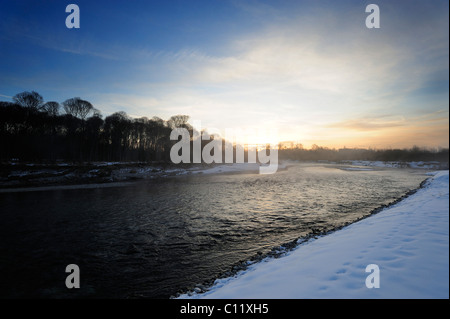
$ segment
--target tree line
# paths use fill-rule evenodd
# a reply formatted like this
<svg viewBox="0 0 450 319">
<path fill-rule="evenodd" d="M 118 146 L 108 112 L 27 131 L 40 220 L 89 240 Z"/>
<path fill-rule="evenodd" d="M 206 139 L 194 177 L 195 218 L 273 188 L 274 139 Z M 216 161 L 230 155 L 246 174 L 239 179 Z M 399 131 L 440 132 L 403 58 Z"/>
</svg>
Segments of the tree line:
<svg viewBox="0 0 450 319">
<path fill-rule="evenodd" d="M 156 116 L 150 119 L 146 117 L 132 118 L 122 111 L 111 114 L 103 119 L 101 112 L 89 102 L 78 97 L 71 98 L 61 103 L 54 101 L 44 102 L 43 98 L 38 92 L 20 92 L 13 97 L 13 102 L 0 102 L 0 160 L 18 159 L 22 161 L 62 160 L 77 161 L 153 161 L 166 162 L 170 161 L 170 149 L 173 144 L 169 137 L 171 130 L 175 127 L 188 127 L 187 121 L 189 117 L 185 115 L 176 115 L 166 121 Z"/>
<path fill-rule="evenodd" d="M 53 161 L 58 160 L 88 162 L 95 161 L 129 161 L 170 163 L 170 150 L 177 141 L 170 140 L 170 134 L 173 128 L 180 126 L 189 130 L 191 138 L 191 152 L 193 145 L 193 127 L 188 123 L 189 115 L 174 115 L 166 121 L 156 116 L 150 118 L 144 117 L 132 118 L 122 111 L 113 113 L 103 119 L 102 113 L 89 102 L 78 97 L 68 99 L 61 103 L 54 101 L 45 102 L 40 93 L 24 91 L 15 95 L 12 102 L 0 102 L 0 160 L 5 161 L 16 159 L 23 161 Z M 277 145 L 279 158 L 287 160 L 314 161 L 321 160 L 335 161 L 354 160 L 389 161 L 436 161 L 448 164 L 449 148 L 431 150 L 422 148 L 377 150 L 373 149 L 331 149 L 315 145 L 310 149 L 304 149 L 302 145 L 290 143 Z M 222 149 L 224 152 L 227 141 L 222 139 Z M 201 140 L 201 150 L 209 142 Z M 222 163 L 226 157 L 222 153 Z M 244 155 L 247 161 L 247 150 Z"/>
<path fill-rule="evenodd" d="M 448 167 L 449 152 L 448 148 L 427 149 L 416 146 L 410 148 L 400 149 L 362 149 L 344 148 L 338 149 L 322 147 L 314 144 L 311 149 L 304 149 L 300 143 L 294 146 L 288 148 L 279 147 L 279 155 L 280 159 L 292 160 L 309 161 L 325 160 L 336 162 L 350 160 L 373 161 L 396 161 L 405 162 L 424 161 L 446 163 Z"/>
</svg>

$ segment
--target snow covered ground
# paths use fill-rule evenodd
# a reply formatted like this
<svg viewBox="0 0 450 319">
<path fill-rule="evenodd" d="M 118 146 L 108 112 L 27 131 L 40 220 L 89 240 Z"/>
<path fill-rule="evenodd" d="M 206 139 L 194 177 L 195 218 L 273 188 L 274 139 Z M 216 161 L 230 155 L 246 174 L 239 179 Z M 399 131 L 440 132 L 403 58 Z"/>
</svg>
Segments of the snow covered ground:
<svg viewBox="0 0 450 319">
<path fill-rule="evenodd" d="M 77 188 L 83 188 L 83 185 L 92 183 L 103 184 L 148 179 L 171 176 L 204 174 L 205 175 L 229 173 L 241 173 L 258 174 L 262 166 L 257 163 L 242 163 L 209 165 L 179 166 L 166 166 L 155 163 L 133 162 L 105 162 L 81 163 L 21 163 L 14 160 L 1 167 L 0 178 L 0 192 L 8 192 L 20 188 L 29 188 L 33 190 L 37 187 L 44 187 L 68 185 L 72 187 L 76 184 L 81 185 Z M 360 161 L 344 161 L 340 163 L 324 161 L 318 161 L 324 164 L 337 164 L 341 170 L 358 171 L 369 171 L 380 167 L 399 168 L 444 169 L 448 169 L 448 163 L 428 162 L 382 162 Z M 287 160 L 278 163 L 277 170 L 280 171 L 301 162 Z"/>
<path fill-rule="evenodd" d="M 436 169 L 442 169 L 441 166 L 445 164 L 437 162 L 426 162 L 422 161 L 414 162 L 415 161 L 409 162 L 387 161 L 358 161 L 352 160 L 350 161 L 342 161 L 342 163 L 348 163 L 354 166 L 367 166 L 374 167 L 397 168 L 401 168 Z"/>
<path fill-rule="evenodd" d="M 244 298 L 271 299 L 282 298 L 286 299 L 305 298 L 426 298 L 449 298 L 449 171 L 440 171 L 435 173 L 426 186 L 404 200 L 376 214 L 337 231 L 299 245 L 296 249 L 277 259 L 267 259 L 252 265 L 246 270 L 231 278 L 218 279 L 210 290 L 202 294 L 182 295 L 178 298 Z M 366 267 L 373 263 L 379 267 L 379 288 L 367 288 L 366 281 L 374 283 L 375 272 L 366 272 Z"/>
</svg>

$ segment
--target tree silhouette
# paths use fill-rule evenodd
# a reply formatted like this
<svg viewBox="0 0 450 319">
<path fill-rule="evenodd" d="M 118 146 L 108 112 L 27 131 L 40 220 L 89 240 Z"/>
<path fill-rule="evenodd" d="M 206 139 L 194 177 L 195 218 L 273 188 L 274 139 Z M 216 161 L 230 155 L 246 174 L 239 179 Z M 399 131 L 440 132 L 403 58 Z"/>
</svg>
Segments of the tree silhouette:
<svg viewBox="0 0 450 319">
<path fill-rule="evenodd" d="M 94 108 L 93 105 L 89 102 L 78 97 L 73 97 L 75 98 L 68 99 L 62 103 L 65 111 L 66 113 L 79 118 L 81 119 L 85 119 L 89 114 L 94 112 Z"/>
<path fill-rule="evenodd" d="M 30 92 L 26 91 L 15 95 L 12 102 L 0 102 L 0 160 L 10 160 L 14 158 L 26 161 L 43 160 L 96 161 L 154 161 L 170 163 L 170 150 L 176 141 L 170 141 L 171 130 L 176 127 L 187 128 L 191 136 L 191 148 L 193 144 L 193 127 L 188 123 L 189 115 L 174 115 L 167 121 L 155 116 L 150 119 L 146 117 L 132 118 L 124 112 L 116 112 L 103 119 L 101 113 L 89 102 L 77 97 L 62 102 L 66 114 L 60 114 L 61 105 L 57 102 L 52 101 L 45 103 L 41 95 L 34 91 Z M 410 149 L 389 149 L 385 150 L 365 149 L 332 149 L 315 145 L 309 150 L 304 148 L 300 143 L 285 143 L 279 146 L 279 159 L 302 160 L 306 161 L 325 160 L 334 161 L 357 160 L 388 161 L 439 161 L 448 164 L 449 149 L 427 150 L 416 146 Z M 201 140 L 202 149 L 209 141 Z M 236 155 L 239 145 L 233 146 Z"/>
<path fill-rule="evenodd" d="M 42 106 L 41 110 L 48 113 L 48 114 L 52 116 L 56 116 L 59 115 L 60 104 L 59 103 L 54 101 L 49 101 L 51 102 L 47 102 Z"/>
<path fill-rule="evenodd" d="M 23 107 L 33 108 L 35 109 L 39 109 L 43 106 L 44 101 L 43 97 L 38 93 L 34 91 L 30 92 L 26 91 L 19 93 L 14 96 L 13 99 L 14 102 Z"/>
<path fill-rule="evenodd" d="M 189 128 L 189 126 L 187 124 L 189 117 L 188 115 L 174 115 L 176 116 L 171 116 L 169 120 L 167 122 L 168 127 L 172 129 L 179 127 Z"/>
</svg>

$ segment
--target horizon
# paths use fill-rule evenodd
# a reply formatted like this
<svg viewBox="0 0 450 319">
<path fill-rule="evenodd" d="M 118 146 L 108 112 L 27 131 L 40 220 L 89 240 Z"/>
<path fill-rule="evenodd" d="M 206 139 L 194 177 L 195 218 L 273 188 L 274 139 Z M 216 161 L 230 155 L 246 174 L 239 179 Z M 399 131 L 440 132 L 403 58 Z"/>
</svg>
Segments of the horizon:
<svg viewBox="0 0 450 319">
<path fill-rule="evenodd" d="M 172 115 L 183 114 L 202 121 L 205 127 L 214 127 L 224 132 L 226 128 L 269 128 L 278 131 L 278 140 L 300 143 L 307 149 L 315 145 L 328 148 L 407 149 L 415 147 L 434 149 L 449 148 L 448 1 L 436 1 L 429 3 L 417 1 L 401 2 L 375 1 L 380 8 L 381 24 L 379 29 L 368 29 L 365 25 L 367 2 L 297 1 L 252 1 L 244 3 L 233 1 L 206 1 L 158 3 L 137 1 L 130 5 L 125 2 L 118 3 L 77 1 L 80 11 L 80 29 L 68 29 L 65 24 L 67 15 L 65 3 L 23 1 L 19 2 L 8 1 L 1 4 L 0 62 L 3 70 L 0 79 L 0 101 L 10 101 L 14 95 L 23 91 L 37 91 L 48 101 L 60 101 L 78 96 L 91 102 L 105 117 L 121 110 L 133 118 L 157 116 L 167 120 Z"/>
</svg>

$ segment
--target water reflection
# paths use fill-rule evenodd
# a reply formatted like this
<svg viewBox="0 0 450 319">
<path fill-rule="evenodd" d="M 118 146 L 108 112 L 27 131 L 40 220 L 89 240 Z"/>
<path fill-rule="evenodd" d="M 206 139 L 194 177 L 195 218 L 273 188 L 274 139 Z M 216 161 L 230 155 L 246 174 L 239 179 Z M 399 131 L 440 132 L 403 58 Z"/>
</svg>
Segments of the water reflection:
<svg viewBox="0 0 450 319">
<path fill-rule="evenodd" d="M 126 187 L 0 194 L 2 244 L 0 248 L 2 281 L 2 297 L 88 297 L 125 298 L 129 297 L 166 298 L 185 288 L 212 278 L 230 269 L 233 264 L 309 233 L 312 228 L 329 229 L 357 219 L 383 204 L 388 203 L 415 188 L 427 177 L 421 172 L 403 169 L 380 169 L 372 171 L 347 171 L 338 166 L 311 164 L 299 164 L 272 175 L 260 175 L 246 174 L 178 177 L 146 182 L 138 182 Z M 65 287 L 65 266 L 72 263 L 79 265 L 82 274 L 81 288 L 74 292 Z"/>
</svg>

